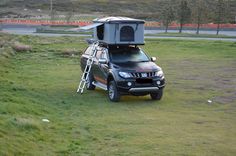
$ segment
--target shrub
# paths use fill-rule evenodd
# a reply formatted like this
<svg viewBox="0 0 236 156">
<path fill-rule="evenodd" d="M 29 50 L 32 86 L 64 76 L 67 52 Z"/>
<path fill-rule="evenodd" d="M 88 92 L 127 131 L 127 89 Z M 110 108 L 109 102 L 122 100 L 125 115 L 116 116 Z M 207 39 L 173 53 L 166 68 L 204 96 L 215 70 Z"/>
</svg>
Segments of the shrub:
<svg viewBox="0 0 236 156">
<path fill-rule="evenodd" d="M 9 124 L 20 130 L 28 131 L 33 130 L 40 130 L 39 124 L 36 120 L 29 118 L 12 118 L 9 122 Z"/>
<path fill-rule="evenodd" d="M 32 47 L 28 45 L 23 44 L 18 42 L 15 42 L 12 46 L 13 49 L 17 52 L 22 52 L 31 51 L 32 49 Z"/>
<path fill-rule="evenodd" d="M 0 41 L 0 48 L 1 48 L 5 45 L 5 41 L 1 40 Z"/>
</svg>

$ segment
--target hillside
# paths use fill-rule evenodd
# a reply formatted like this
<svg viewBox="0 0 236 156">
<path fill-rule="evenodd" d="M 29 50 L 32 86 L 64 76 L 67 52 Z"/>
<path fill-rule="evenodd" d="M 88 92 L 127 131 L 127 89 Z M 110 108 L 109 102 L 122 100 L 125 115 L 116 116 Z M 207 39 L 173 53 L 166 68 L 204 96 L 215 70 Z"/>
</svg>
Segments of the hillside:
<svg viewBox="0 0 236 156">
<path fill-rule="evenodd" d="M 144 18 L 153 19 L 159 19 L 160 12 L 163 7 L 164 3 L 166 3 L 166 0 L 144 0 L 146 1 L 138 0 L 133 1 L 131 0 L 95 0 L 91 1 L 87 0 L 71 0 L 67 1 L 61 0 L 53 0 L 53 8 L 58 11 L 64 12 L 73 11 L 77 13 L 85 13 L 90 14 L 99 13 L 107 15 L 128 15 L 132 17 Z M 35 9 L 41 9 L 45 11 L 50 11 L 50 0 L 1 0 L 0 5 L 1 8 L 21 8 L 21 9 L 25 8 L 37 10 Z M 233 21 L 236 14 L 236 0 L 230 0 L 230 12 L 231 20 Z M 171 3 L 175 6 L 177 5 L 179 0 L 171 0 Z M 195 1 L 193 0 L 189 0 L 189 4 L 192 6 L 195 6 L 191 4 Z M 215 0 L 210 0 L 208 1 L 212 2 Z M 211 7 L 213 6 L 209 6 L 209 8 Z"/>
</svg>

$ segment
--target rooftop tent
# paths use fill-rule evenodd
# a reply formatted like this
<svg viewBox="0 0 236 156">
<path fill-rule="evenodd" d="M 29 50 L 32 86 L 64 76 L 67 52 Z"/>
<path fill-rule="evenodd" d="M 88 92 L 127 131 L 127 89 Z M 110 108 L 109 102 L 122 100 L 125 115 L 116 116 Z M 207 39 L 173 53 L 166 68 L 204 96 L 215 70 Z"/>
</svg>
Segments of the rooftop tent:
<svg viewBox="0 0 236 156">
<path fill-rule="evenodd" d="M 142 20 L 135 19 L 124 17 L 105 17 L 107 18 L 102 18 L 93 20 L 94 24 L 84 27 L 82 28 L 94 28 L 94 38 L 95 40 L 99 40 L 100 42 L 104 42 L 108 44 L 125 45 L 140 45 L 144 44 L 144 21 Z"/>
</svg>

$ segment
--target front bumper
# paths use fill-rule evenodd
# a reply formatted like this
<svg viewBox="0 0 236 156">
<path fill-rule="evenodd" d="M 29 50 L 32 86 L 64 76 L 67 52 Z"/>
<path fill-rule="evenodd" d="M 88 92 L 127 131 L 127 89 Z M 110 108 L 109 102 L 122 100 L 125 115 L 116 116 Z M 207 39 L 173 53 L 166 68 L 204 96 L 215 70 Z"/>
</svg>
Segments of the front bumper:
<svg viewBox="0 0 236 156">
<path fill-rule="evenodd" d="M 156 92 L 160 89 L 157 87 L 140 87 L 138 88 L 130 88 L 129 91 L 130 93 L 134 93 L 147 92 Z"/>
<path fill-rule="evenodd" d="M 142 95 L 146 94 L 158 92 L 159 90 L 164 88 L 165 86 L 165 79 L 156 78 L 152 78 L 154 79 L 151 79 L 151 82 L 145 83 L 141 83 L 135 79 L 120 79 L 119 81 L 115 81 L 117 82 L 117 87 L 118 91 L 124 94 L 144 94 Z M 129 86 L 128 86 L 128 82 L 129 82 L 133 85 Z"/>
</svg>

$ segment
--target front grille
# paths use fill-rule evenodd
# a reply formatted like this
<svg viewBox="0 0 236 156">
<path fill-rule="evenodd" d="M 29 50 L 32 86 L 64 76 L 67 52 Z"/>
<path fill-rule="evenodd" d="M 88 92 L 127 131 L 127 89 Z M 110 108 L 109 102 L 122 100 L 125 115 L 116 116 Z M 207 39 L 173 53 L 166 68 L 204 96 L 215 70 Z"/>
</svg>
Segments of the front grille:
<svg viewBox="0 0 236 156">
<path fill-rule="evenodd" d="M 138 78 L 151 78 L 156 76 L 156 72 L 135 72 L 133 73 L 129 73 L 133 76 L 131 77 Z"/>
</svg>

